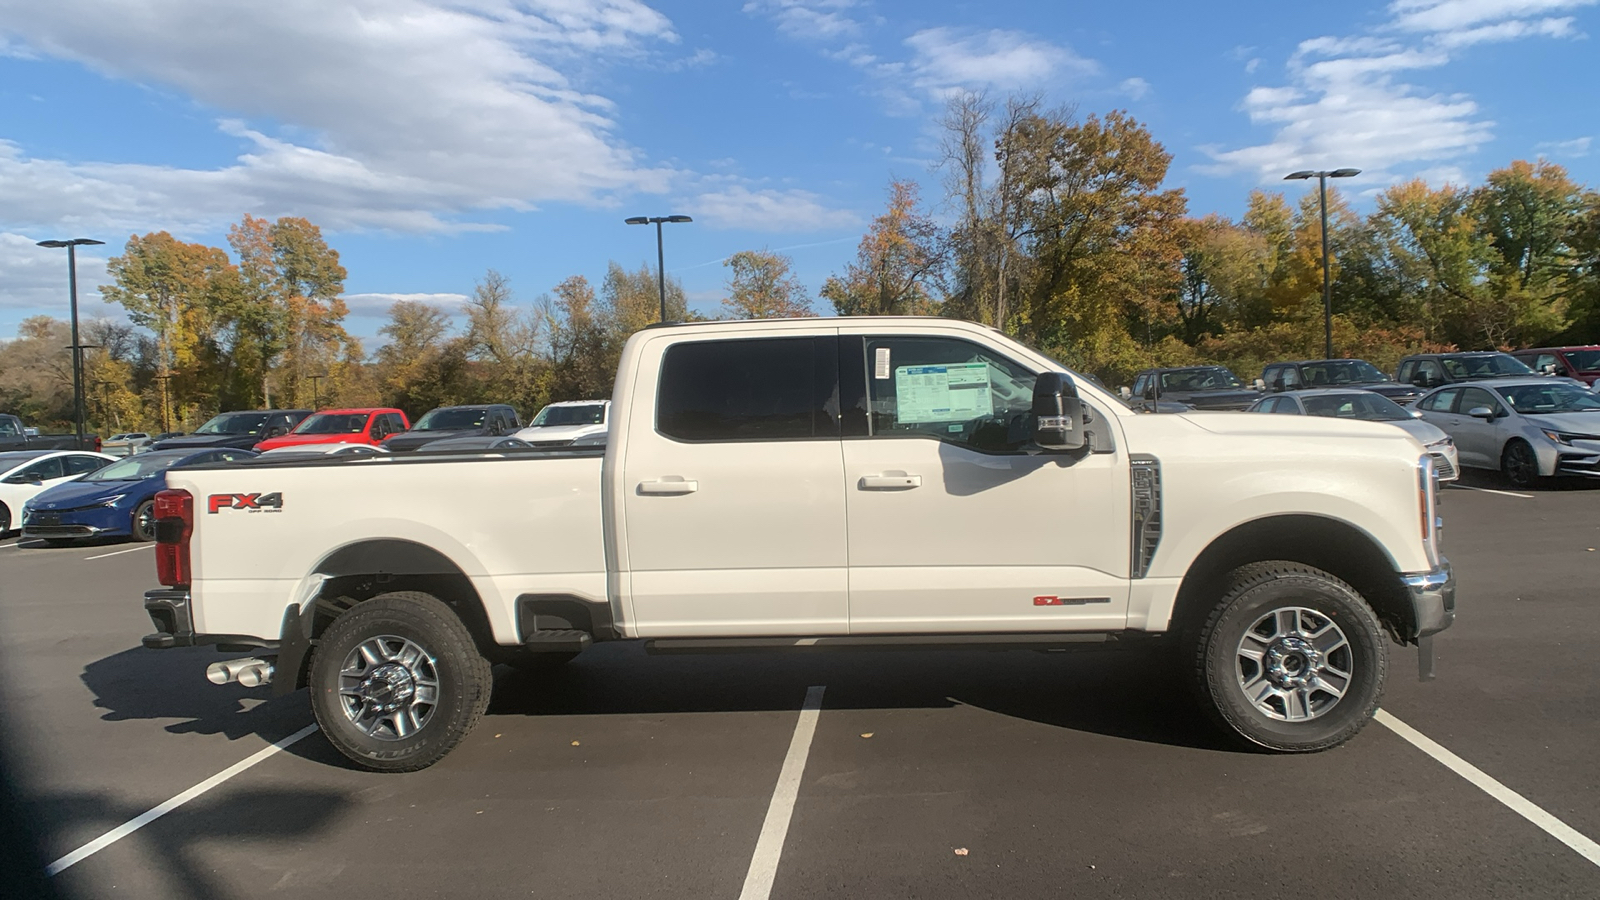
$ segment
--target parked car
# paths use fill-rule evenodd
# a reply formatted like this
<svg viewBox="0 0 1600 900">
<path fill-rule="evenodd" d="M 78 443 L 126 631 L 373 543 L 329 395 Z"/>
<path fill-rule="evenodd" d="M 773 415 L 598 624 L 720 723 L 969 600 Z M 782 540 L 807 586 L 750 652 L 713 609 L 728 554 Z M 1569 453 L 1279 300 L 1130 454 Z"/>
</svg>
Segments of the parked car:
<svg viewBox="0 0 1600 900">
<path fill-rule="evenodd" d="M 19 417 L 9 414 L 0 414 L 0 452 L 23 450 L 79 450 L 97 452 L 101 449 L 102 439 L 97 435 L 86 435 L 81 443 L 74 434 L 41 434 L 37 428 L 25 426 Z"/>
<path fill-rule="evenodd" d="M 235 461 L 255 456 L 253 451 L 235 448 L 154 450 L 118 460 L 73 481 L 57 485 L 33 497 L 23 508 L 22 529 L 24 538 L 41 538 L 55 546 L 86 538 L 129 536 L 138 541 L 154 540 L 153 498 L 164 487 L 167 470 L 181 466 Z"/>
<path fill-rule="evenodd" d="M 1214 410 L 1243 410 L 1261 396 L 1260 391 L 1245 385 L 1229 370 L 1220 366 L 1188 367 L 1144 370 L 1138 374 L 1132 389 L 1122 388 L 1123 399 L 1138 411 L 1163 412 L 1171 407 L 1157 407 L 1156 403 L 1181 404 L 1191 409 Z"/>
<path fill-rule="evenodd" d="M 290 433 L 260 441 L 254 448 L 260 453 L 287 447 L 321 444 L 378 444 L 390 435 L 401 433 L 411 426 L 404 412 L 393 408 L 325 409 L 305 418 Z"/>
<path fill-rule="evenodd" d="M 1600 377 L 1600 346 L 1591 345 L 1567 347 L 1539 348 L 1515 351 L 1512 355 L 1539 373 L 1568 377 L 1582 382 L 1592 388 Z"/>
<path fill-rule="evenodd" d="M 280 459 L 297 457 L 381 455 L 388 453 L 384 448 L 367 443 L 314 443 L 289 445 L 277 447 L 260 452 L 258 457 L 268 457 L 274 459 Z"/>
<path fill-rule="evenodd" d="M 535 446 L 558 446 L 571 444 L 576 439 L 607 431 L 610 400 L 593 400 L 589 401 L 567 401 L 552 403 L 544 407 L 527 426 L 516 433 L 517 437 Z"/>
<path fill-rule="evenodd" d="M 1420 412 L 1408 410 L 1388 398 L 1363 388 L 1301 390 L 1265 397 L 1254 404 L 1246 411 L 1296 415 L 1306 415 L 1387 423 L 1398 427 L 1415 437 L 1434 458 L 1436 473 L 1441 481 L 1455 481 L 1459 476 L 1458 454 L 1453 438 L 1437 426 L 1422 420 Z"/>
<path fill-rule="evenodd" d="M 212 418 L 188 435 L 162 440 L 153 444 L 152 449 L 157 450 L 231 447 L 241 449 L 252 449 L 263 440 L 288 434 L 312 413 L 309 409 L 292 410 L 259 410 L 222 413 Z"/>
<path fill-rule="evenodd" d="M 434 441 L 455 437 L 511 435 L 522 426 L 512 406 L 501 404 L 443 407 L 432 410 L 424 415 L 408 431 L 388 437 L 383 443 L 384 448 L 392 452 L 413 451 Z"/>
<path fill-rule="evenodd" d="M 15 524 L 20 523 L 21 511 L 28 501 L 44 491 L 99 469 L 115 459 L 110 455 L 85 451 L 25 450 L 0 452 L 0 538 L 10 532 Z"/>
<path fill-rule="evenodd" d="M 502 450 L 507 449 L 530 449 L 536 446 L 517 437 L 507 435 L 503 436 L 485 435 L 448 438 L 428 443 L 423 449 L 430 452 L 437 451 Z"/>
<path fill-rule="evenodd" d="M 1513 485 L 1524 488 L 1534 487 L 1540 478 L 1558 475 L 1600 476 L 1600 397 L 1574 382 L 1536 376 L 1443 387 L 1425 396 L 1415 405 L 1425 420 L 1448 432 L 1457 444 L 1461 466 L 1500 470 Z"/>
<path fill-rule="evenodd" d="M 1399 404 L 1409 404 L 1422 394 L 1421 390 L 1413 385 L 1397 383 L 1370 363 L 1359 359 L 1336 359 L 1282 362 L 1271 364 L 1264 368 L 1258 387 L 1267 392 L 1274 393 L 1312 388 L 1355 388 L 1375 392 Z"/>
<path fill-rule="evenodd" d="M 604 640 L 650 640 L 659 652 L 872 648 L 1140 646 L 1137 634 L 1164 634 L 1187 659 L 1188 692 L 1235 741 L 1283 752 L 1323 751 L 1351 739 L 1380 707 L 1391 642 L 1423 641 L 1454 621 L 1454 578 L 1437 545 L 1437 484 L 1428 455 L 1399 429 L 1309 417 L 1203 414 L 1141 415 L 1000 331 L 950 318 L 887 317 L 678 324 L 638 331 L 621 349 L 611 444 L 604 450 L 264 463 L 174 471 L 159 499 L 161 542 L 154 560 L 161 587 L 143 596 L 155 630 L 142 643 L 156 649 L 223 643 L 259 647 L 258 655 L 210 663 L 209 680 L 302 693 L 332 747 L 361 767 L 402 773 L 433 765 L 463 739 L 489 704 L 493 663 L 554 664 Z M 257 516 L 228 499 L 265 488 L 281 503 L 280 514 Z"/>
<path fill-rule="evenodd" d="M 1397 367 L 1396 381 L 1426 390 L 1443 385 L 1494 378 L 1530 376 L 1536 373 L 1520 360 L 1506 353 L 1495 351 L 1475 351 L 1429 354 L 1417 354 L 1404 357 Z"/>
<path fill-rule="evenodd" d="M 141 432 L 115 434 L 103 441 L 101 451 L 115 457 L 125 457 L 149 449 L 153 441 L 150 434 Z"/>
</svg>

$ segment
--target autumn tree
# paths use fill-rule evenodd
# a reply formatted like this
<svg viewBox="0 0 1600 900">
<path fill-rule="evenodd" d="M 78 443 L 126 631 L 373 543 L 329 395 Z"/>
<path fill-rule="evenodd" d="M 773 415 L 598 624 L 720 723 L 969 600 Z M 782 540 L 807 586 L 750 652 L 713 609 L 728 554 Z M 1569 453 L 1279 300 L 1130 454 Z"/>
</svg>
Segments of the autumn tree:
<svg viewBox="0 0 1600 900">
<path fill-rule="evenodd" d="M 548 400 L 550 365 L 542 353 L 544 318 L 533 309 L 517 308 L 508 279 L 492 268 L 476 286 L 464 309 L 467 319 L 465 340 L 469 357 L 484 364 L 483 386 L 486 396 L 528 410 L 536 410 Z"/>
<path fill-rule="evenodd" d="M 723 301 L 723 309 L 731 318 L 744 319 L 803 317 L 815 315 L 803 285 L 791 272 L 792 261 L 789 257 L 768 251 L 746 251 L 735 253 L 722 263 L 729 271 L 727 282 L 727 296 Z"/>
<path fill-rule="evenodd" d="M 858 247 L 856 260 L 846 265 L 843 275 L 828 277 L 820 293 L 840 315 L 898 315 L 935 313 L 945 264 L 940 229 L 919 207 L 919 191 L 915 182 L 898 180 L 889 183 L 888 209 L 874 219 Z"/>
<path fill-rule="evenodd" d="M 612 333 L 594 290 L 582 275 L 569 277 L 556 286 L 553 299 L 549 305 L 549 349 L 551 361 L 551 395 L 554 400 L 593 399 L 610 397 L 615 371 L 606 368 L 613 342 Z"/>
</svg>

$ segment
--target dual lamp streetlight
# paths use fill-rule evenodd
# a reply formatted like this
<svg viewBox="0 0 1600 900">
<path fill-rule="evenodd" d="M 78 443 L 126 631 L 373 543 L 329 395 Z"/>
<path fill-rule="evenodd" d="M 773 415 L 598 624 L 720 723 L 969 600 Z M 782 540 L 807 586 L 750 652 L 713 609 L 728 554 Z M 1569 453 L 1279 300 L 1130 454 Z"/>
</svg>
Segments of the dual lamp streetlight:
<svg viewBox="0 0 1600 900">
<path fill-rule="evenodd" d="M 625 224 L 634 225 L 655 224 L 657 233 L 658 253 L 658 282 L 660 301 L 660 322 L 667 322 L 667 312 L 664 273 L 664 254 L 662 232 L 662 223 L 688 223 L 693 221 L 691 217 L 686 215 L 671 215 L 654 217 L 636 216 L 625 219 Z"/>
<path fill-rule="evenodd" d="M 1301 170 L 1286 175 L 1284 180 L 1304 180 L 1316 177 L 1319 182 L 1321 229 L 1321 244 L 1325 330 L 1325 358 L 1333 358 L 1333 348 L 1331 332 L 1331 295 L 1327 219 L 1327 203 L 1326 182 L 1328 178 L 1343 178 L 1358 175 L 1361 170 L 1352 168 L 1342 168 L 1334 170 Z"/>
</svg>

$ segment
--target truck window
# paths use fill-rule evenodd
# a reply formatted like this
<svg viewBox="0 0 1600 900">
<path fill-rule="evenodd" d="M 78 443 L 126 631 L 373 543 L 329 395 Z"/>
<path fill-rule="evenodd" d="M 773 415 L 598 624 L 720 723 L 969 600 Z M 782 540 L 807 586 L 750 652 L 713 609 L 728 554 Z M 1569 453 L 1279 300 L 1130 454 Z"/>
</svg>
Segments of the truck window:
<svg viewBox="0 0 1600 900">
<path fill-rule="evenodd" d="M 978 345 L 954 338 L 897 337 L 866 340 L 871 433 L 875 437 L 929 437 L 988 451 L 1018 451 L 1029 438 L 1028 421 L 1037 374 Z"/>
<path fill-rule="evenodd" d="M 664 356 L 657 400 L 657 430 L 667 437 L 682 441 L 707 442 L 833 438 L 838 436 L 837 416 L 822 407 L 818 397 L 832 397 L 837 377 L 835 343 L 831 335 L 822 347 L 811 337 L 683 342 L 669 347 Z"/>
<path fill-rule="evenodd" d="M 7 436 L 16 436 L 22 434 L 16 420 L 8 416 L 0 417 L 0 435 Z"/>
</svg>

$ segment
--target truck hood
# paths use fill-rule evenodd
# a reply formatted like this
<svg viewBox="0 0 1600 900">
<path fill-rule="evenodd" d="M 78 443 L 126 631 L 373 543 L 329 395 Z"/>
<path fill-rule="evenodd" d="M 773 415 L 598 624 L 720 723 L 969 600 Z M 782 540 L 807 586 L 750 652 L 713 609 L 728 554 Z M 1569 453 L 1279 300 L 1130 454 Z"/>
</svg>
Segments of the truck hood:
<svg viewBox="0 0 1600 900">
<path fill-rule="evenodd" d="M 262 452 L 283 447 L 314 445 L 322 444 L 365 443 L 360 432 L 354 433 L 306 434 L 289 434 L 262 441 L 254 448 Z"/>
<path fill-rule="evenodd" d="M 1253 390 L 1220 390 L 1216 391 L 1162 391 L 1159 400 L 1185 403 L 1200 409 L 1218 409 L 1241 410 L 1258 400 L 1263 395 Z"/>
<path fill-rule="evenodd" d="M 569 442 L 583 436 L 605 432 L 608 427 L 604 424 L 527 427 L 515 432 L 513 436 L 531 443 L 544 443 Z"/>
<path fill-rule="evenodd" d="M 227 447 L 243 449 L 251 449 L 259 439 L 257 436 L 248 434 L 216 434 L 214 435 L 193 435 L 163 440 L 157 443 L 153 449 L 200 449 L 214 447 Z"/>
<path fill-rule="evenodd" d="M 386 439 L 381 446 L 392 452 L 401 452 L 415 450 L 431 442 L 443 439 L 478 435 L 482 432 L 477 429 L 467 429 L 465 430 L 436 430 L 404 432 Z"/>
</svg>

